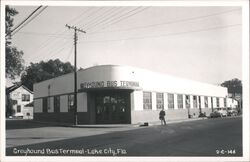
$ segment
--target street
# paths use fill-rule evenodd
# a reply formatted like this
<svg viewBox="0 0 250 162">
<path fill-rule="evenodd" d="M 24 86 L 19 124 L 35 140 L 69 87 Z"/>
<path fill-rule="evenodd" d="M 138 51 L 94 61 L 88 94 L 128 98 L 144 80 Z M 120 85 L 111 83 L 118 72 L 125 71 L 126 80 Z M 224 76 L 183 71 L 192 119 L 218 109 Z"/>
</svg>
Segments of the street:
<svg viewBox="0 0 250 162">
<path fill-rule="evenodd" d="M 224 118 L 208 119 L 193 121 L 168 124 L 165 126 L 158 125 L 146 127 L 133 127 L 111 128 L 81 128 L 61 127 L 47 126 L 43 124 L 39 124 L 35 123 L 27 128 L 16 128 L 7 124 L 6 141 L 6 155 L 15 156 L 21 156 L 25 155 L 32 156 L 242 156 L 242 117 L 231 117 L 229 118 Z"/>
</svg>

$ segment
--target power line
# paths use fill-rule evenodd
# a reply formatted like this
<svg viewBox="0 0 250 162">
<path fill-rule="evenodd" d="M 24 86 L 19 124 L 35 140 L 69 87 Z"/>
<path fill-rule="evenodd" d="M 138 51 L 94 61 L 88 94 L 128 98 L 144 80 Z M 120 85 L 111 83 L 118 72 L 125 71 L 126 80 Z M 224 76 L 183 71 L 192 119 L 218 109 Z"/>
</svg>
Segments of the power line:
<svg viewBox="0 0 250 162">
<path fill-rule="evenodd" d="M 43 48 L 44 50 L 47 46 L 48 45 L 56 44 L 55 43 L 56 41 L 55 42 L 51 44 L 51 43 L 48 42 L 53 39 L 52 38 L 52 37 L 56 38 L 56 36 L 51 36 L 51 38 L 44 42 L 42 46 L 40 46 L 40 48 L 35 51 L 38 51 L 40 54 Z M 85 18 L 86 18 L 86 19 L 91 17 L 92 16 L 94 15 L 92 14 L 94 11 L 90 12 L 88 12 L 88 14 Z M 56 32 L 59 33 L 65 33 L 65 31 L 63 32 Z M 59 39 L 56 39 L 58 40 L 57 43 L 59 40 L 61 38 L 59 37 L 58 37 Z M 45 52 L 48 53 L 49 53 L 50 56 L 50 54 L 52 52 Z M 99 8 L 99 10 L 97 12 L 101 10 Z M 87 12 L 83 12 L 86 14 Z M 90 21 L 88 22 L 92 22 L 94 21 Z M 128 12 L 129 13 L 132 11 Z M 62 35 L 64 34 L 59 34 Z M 44 55 L 40 55 L 43 56 L 44 56 Z M 82 13 L 81 15 L 83 15 Z M 124 14 L 123 15 L 124 17 Z M 60 51 L 63 49 L 59 48 L 62 49 Z M 48 56 L 47 54 L 46 55 Z"/>
<path fill-rule="evenodd" d="M 131 14 L 132 15 L 126 15 L 137 10 L 142 7 L 138 7 L 120 16 L 115 18 L 108 23 L 105 23 L 109 25 L 102 28 L 103 29 L 104 29 L 111 25 L 113 25 L 121 21 L 137 14 L 145 10 L 146 9 L 150 8 L 148 7 L 147 7 L 143 9 Z M 115 22 L 112 22 L 113 21 Z M 111 22 L 113 23 L 110 23 Z"/>
<path fill-rule="evenodd" d="M 231 25 L 223 26 L 218 27 L 208 28 L 196 30 L 187 31 L 183 32 L 179 32 L 166 34 L 158 35 L 154 35 L 139 37 L 133 37 L 121 39 L 115 39 L 107 40 L 87 41 L 79 42 L 82 43 L 94 43 L 109 42 L 118 41 L 135 40 L 146 39 L 151 38 L 164 37 L 178 35 L 193 33 L 207 31 L 219 29 L 235 27 L 235 26 L 239 26 L 242 24 L 235 24 Z"/>
<path fill-rule="evenodd" d="M 91 22 L 92 20 L 90 19 L 90 21 L 86 20 L 89 19 L 90 17 L 98 13 L 98 12 L 102 11 L 102 10 L 104 7 L 99 8 L 99 9 L 97 8 L 96 10 L 93 9 L 92 12 L 89 13 L 86 17 L 84 18 L 85 22 Z M 78 23 L 76 23 L 74 25 L 80 25 L 82 21 L 81 20 Z M 86 26 L 85 24 L 84 26 Z M 67 23 L 70 24 L 70 23 Z M 96 10 L 97 10 L 97 11 Z M 96 12 L 95 11 L 96 11 Z M 82 26 L 83 27 L 83 26 Z"/>
<path fill-rule="evenodd" d="M 66 37 L 64 36 L 69 36 L 71 35 L 59 34 L 49 33 L 45 33 L 31 32 L 18 32 L 17 34 L 31 35 L 38 36 L 55 37 L 53 38 L 63 38 L 68 39 L 72 37 Z"/>
<path fill-rule="evenodd" d="M 100 19 L 104 16 L 105 16 L 105 14 L 113 10 L 114 8 L 112 10 L 112 8 L 108 10 L 106 10 L 106 12 L 104 8 L 102 8 L 98 10 L 93 14 L 89 15 L 87 18 L 95 16 L 98 18 L 95 18 L 91 20 L 91 19 L 88 21 L 87 22 L 85 18 L 85 22 L 83 26 L 80 27 L 83 27 L 85 26 L 86 27 L 91 24 L 95 23 L 96 21 Z M 103 13 L 100 11 L 103 11 L 102 9 L 104 9 L 104 11 Z M 99 12 L 100 14 L 98 14 Z M 101 14 L 101 16 L 99 15 Z"/>
<path fill-rule="evenodd" d="M 56 39 L 56 41 L 55 41 L 51 43 L 51 42 L 53 39 L 54 38 L 50 38 L 46 39 L 37 49 L 36 47 L 36 51 L 41 51 L 47 47 L 49 45 L 54 45 L 61 39 Z M 84 16 L 83 17 L 84 13 L 86 15 L 87 13 L 87 16 L 85 16 L 85 19 L 90 18 L 88 17 L 92 16 L 92 13 L 97 10 L 92 10 L 92 12 L 89 8 L 89 10 L 85 12 L 80 14 L 83 18 Z M 61 30 L 54 33 L 56 34 L 61 34 L 66 33 L 66 30 L 64 28 Z M 75 21 L 76 20 L 76 16 L 75 18 L 71 19 L 69 22 Z M 78 23 L 76 22 L 74 25 L 75 25 Z"/>
<path fill-rule="evenodd" d="M 12 33 L 12 37 L 14 35 L 25 26 L 29 23 L 35 18 L 49 6 L 46 6 L 39 11 L 38 10 L 43 6 L 39 6 L 36 10 L 32 12 L 33 13 L 29 15 L 25 20 L 26 21 L 24 21 L 13 30 L 12 29 L 11 35 Z M 38 11 L 39 12 L 35 15 L 34 14 Z M 34 15 L 33 17 L 30 16 Z M 19 27 L 21 28 L 18 28 Z"/>
<path fill-rule="evenodd" d="M 11 31 L 10 33 L 6 35 L 6 36 L 12 33 L 13 32 L 19 27 L 23 24 L 34 14 L 36 13 L 34 12 L 37 12 L 42 6 L 42 5 L 38 7 L 31 13 L 31 14 L 18 25 L 12 30 Z"/>
<path fill-rule="evenodd" d="M 75 17 L 68 22 L 68 24 L 70 24 L 74 21 L 78 19 L 78 18 L 82 16 L 88 12 L 89 12 L 90 8 L 88 8 L 79 15 Z M 78 22 L 78 21 L 77 20 L 77 22 Z"/>
<path fill-rule="evenodd" d="M 113 30 L 106 31 L 100 32 L 102 31 L 98 32 L 90 32 L 87 34 L 98 34 L 103 33 L 118 32 L 129 31 L 134 30 L 147 28 L 151 28 L 156 26 L 160 26 L 170 24 L 178 23 L 187 21 L 200 19 L 213 16 L 219 15 L 227 13 L 237 11 L 241 9 L 232 9 L 234 10 L 222 11 L 224 12 L 215 13 L 207 15 L 197 17 L 193 17 L 185 19 L 181 19 L 179 20 L 166 22 L 155 24 L 148 25 L 144 26 L 140 26 L 136 27 L 123 29 Z"/>
<path fill-rule="evenodd" d="M 115 10 L 116 8 L 112 8 L 114 9 L 114 11 L 111 9 L 107 11 L 109 12 L 105 12 L 109 14 L 104 15 L 99 20 L 101 21 L 97 21 L 89 25 L 87 29 L 86 30 L 90 29 L 104 22 L 109 19 L 113 19 L 111 18 L 114 17 L 119 11 L 120 13 L 119 9 L 117 10 Z M 110 14 L 112 15 L 109 15 Z M 103 18 L 105 19 L 102 19 Z"/>
<path fill-rule="evenodd" d="M 69 61 L 70 63 L 70 59 L 72 55 L 73 47 L 74 47 L 73 45 L 70 49 L 70 50 L 65 60 L 65 61 Z"/>
</svg>

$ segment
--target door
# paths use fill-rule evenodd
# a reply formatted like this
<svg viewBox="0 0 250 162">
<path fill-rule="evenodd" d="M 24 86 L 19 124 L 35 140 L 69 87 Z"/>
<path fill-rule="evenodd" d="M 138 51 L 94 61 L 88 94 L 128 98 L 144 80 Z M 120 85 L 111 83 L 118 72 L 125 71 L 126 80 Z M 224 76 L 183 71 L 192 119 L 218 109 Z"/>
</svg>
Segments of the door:
<svg viewBox="0 0 250 162">
<path fill-rule="evenodd" d="M 96 123 L 99 124 L 121 124 L 130 123 L 130 106 L 129 93 L 125 92 L 103 92 L 95 95 L 95 99 L 96 119 Z"/>
</svg>

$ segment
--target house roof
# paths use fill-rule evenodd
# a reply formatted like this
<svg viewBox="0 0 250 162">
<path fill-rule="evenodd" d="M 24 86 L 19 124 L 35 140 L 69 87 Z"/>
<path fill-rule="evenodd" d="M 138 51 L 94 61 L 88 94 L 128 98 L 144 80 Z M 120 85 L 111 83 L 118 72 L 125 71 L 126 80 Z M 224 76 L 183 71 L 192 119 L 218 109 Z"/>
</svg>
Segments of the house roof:
<svg viewBox="0 0 250 162">
<path fill-rule="evenodd" d="M 26 86 L 19 84 L 14 84 L 14 85 L 7 88 L 6 89 L 6 94 L 8 94 L 12 92 L 20 87 L 22 87 L 29 92 L 33 94 L 33 91 L 29 90 Z"/>
</svg>

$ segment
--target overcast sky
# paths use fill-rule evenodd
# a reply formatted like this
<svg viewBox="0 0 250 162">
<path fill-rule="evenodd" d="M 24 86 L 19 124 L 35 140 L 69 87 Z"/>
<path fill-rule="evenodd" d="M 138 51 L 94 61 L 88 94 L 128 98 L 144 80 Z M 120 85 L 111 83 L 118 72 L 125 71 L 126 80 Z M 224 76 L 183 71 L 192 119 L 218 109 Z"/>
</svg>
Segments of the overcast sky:
<svg viewBox="0 0 250 162">
<path fill-rule="evenodd" d="M 31 62 L 36 62 L 59 58 L 60 60 L 73 62 L 73 31 L 65 27 L 65 24 L 74 25 L 86 31 L 86 34 L 82 33 L 78 33 L 78 67 L 86 68 L 95 65 L 113 64 L 128 65 L 147 69 L 176 76 L 209 83 L 214 84 L 218 84 L 230 79 L 237 78 L 242 79 L 241 44 L 241 7 L 131 7 L 55 7 L 49 6 L 38 16 L 25 26 L 13 36 L 13 44 L 24 52 L 24 59 L 27 65 Z M 18 10 L 19 14 L 15 16 L 14 23 L 18 24 L 28 16 L 38 6 L 11 6 Z"/>
</svg>

